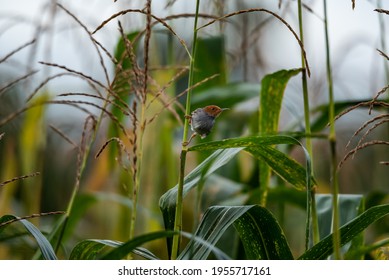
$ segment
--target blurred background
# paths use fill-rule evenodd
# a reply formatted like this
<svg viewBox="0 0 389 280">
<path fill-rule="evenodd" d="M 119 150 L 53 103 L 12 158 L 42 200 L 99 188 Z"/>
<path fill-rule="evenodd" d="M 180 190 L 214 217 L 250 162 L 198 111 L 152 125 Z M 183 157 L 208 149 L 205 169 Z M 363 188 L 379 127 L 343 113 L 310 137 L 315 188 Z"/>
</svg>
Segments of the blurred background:
<svg viewBox="0 0 389 280">
<path fill-rule="evenodd" d="M 40 172 L 40 175 L 18 181 L 0 188 L 0 215 L 11 214 L 21 216 L 50 211 L 66 210 L 77 178 L 78 154 L 82 141 L 95 136 L 80 183 L 80 193 L 77 206 L 79 216 L 68 235 L 70 245 L 86 238 L 103 238 L 126 241 L 131 203 L 128 194 L 131 187 L 131 175 L 122 166 L 131 166 L 119 149 L 106 149 L 98 158 L 94 157 L 107 140 L 115 135 L 109 118 L 103 118 L 95 135 L 87 129 L 86 114 L 80 107 L 95 115 L 100 114 L 100 109 L 90 105 L 49 104 L 22 111 L 35 102 L 50 102 L 54 100 L 75 100 L 102 105 L 103 101 L 85 96 L 57 96 L 69 93 L 104 93 L 103 87 L 96 87 L 96 81 L 108 87 L 116 78 L 117 68 L 105 51 L 115 57 L 120 52 L 118 19 L 127 35 L 144 30 L 146 17 L 138 12 L 131 12 L 111 20 L 92 36 L 104 49 L 100 48 L 100 54 L 85 29 L 91 32 L 112 15 L 126 9 L 143 10 L 145 1 L 80 1 L 18 0 L 12 1 L 0 0 L 0 134 L 4 133 L 0 143 L 0 182 L 19 176 Z M 214 102 L 221 107 L 231 107 L 230 111 L 221 116 L 213 133 L 205 141 L 250 135 L 257 115 L 261 79 L 266 75 L 279 70 L 301 67 L 300 47 L 289 30 L 275 18 L 265 13 L 254 12 L 238 15 L 199 30 L 205 64 L 199 66 L 206 75 L 218 73 L 218 77 L 196 89 L 192 105 L 193 109 Z M 389 81 L 388 62 L 377 50 L 387 53 L 389 17 L 375 12 L 376 8 L 389 9 L 387 1 L 356 1 L 356 8 L 352 10 L 351 1 L 328 1 L 328 20 L 335 100 L 353 103 L 372 99 Z M 163 223 L 158 204 L 159 197 L 177 183 L 179 150 L 181 146 L 183 111 L 179 103 L 175 103 L 173 110 L 165 110 L 164 102 L 155 102 L 148 108 L 148 116 L 155 119 L 147 128 L 144 140 L 144 153 L 138 224 L 136 230 L 138 234 L 163 229 Z M 187 87 L 187 74 L 182 75 L 169 84 L 177 70 L 189 65 L 188 55 L 177 37 L 182 38 L 190 49 L 193 32 L 193 17 L 183 15 L 195 13 L 195 1 L 152 1 L 152 13 L 162 19 L 174 15 L 182 15 L 167 21 L 178 37 L 172 35 L 159 23 L 153 27 L 150 48 L 150 67 L 153 79 L 150 88 L 156 92 L 162 88 L 167 99 L 179 95 Z M 378 162 L 388 160 L 389 153 L 387 147 L 377 145 L 360 151 L 344 163 L 339 172 L 340 191 L 344 194 L 364 194 L 373 203 L 387 200 L 388 184 L 388 167 Z M 312 110 L 328 103 L 323 15 L 323 0 L 303 1 L 304 33 L 305 47 L 312 76 L 308 80 L 310 106 Z M 203 198 L 203 208 L 216 204 L 243 204 L 250 200 L 250 192 L 255 186 L 255 161 L 243 153 L 206 182 Z M 218 17 L 235 11 L 256 8 L 265 8 L 278 14 L 298 33 L 297 1 L 214 1 L 202 1 L 200 13 Z M 363 107 L 347 114 L 336 121 L 338 162 L 357 144 L 362 134 L 352 139 L 353 134 L 368 120 L 383 113 Z M 285 93 L 280 124 L 280 131 L 303 131 L 303 100 L 300 75 L 291 79 Z M 283 226 L 296 255 L 303 250 L 304 212 L 300 198 L 306 197 L 303 192 L 287 205 L 289 211 Z M 329 193 L 330 171 L 329 143 L 326 139 L 314 139 L 313 164 L 319 193 Z M 21 243 L 11 239 L 15 232 L 2 238 L 8 242 L 0 243 L 0 258 L 25 258 L 33 252 L 27 239 Z M 193 193 L 186 200 L 184 227 L 190 231 L 193 224 Z M 386 122 L 368 135 L 365 141 L 377 139 L 388 139 L 389 130 Z M 49 232 L 56 217 L 47 217 L 33 221 Z M 206 155 L 189 155 L 187 167 L 188 171 L 195 167 Z M 370 238 L 375 241 L 381 235 L 387 235 L 388 225 L 381 225 Z M 143 62 L 143 46 L 140 38 L 135 54 L 140 66 Z M 130 131 L 133 124 L 130 119 L 122 116 L 120 123 Z M 290 150 L 290 155 L 303 163 L 301 150 Z M 152 250 L 161 250 L 162 258 L 166 253 L 161 243 L 150 244 Z M 198 21 L 200 26 L 210 21 L 210 17 L 204 16 Z M 325 125 L 318 133 L 326 134 L 328 129 Z M 225 92 L 226 96 L 219 98 L 216 92 Z M 319 115 L 312 113 L 312 121 Z M 276 213 L 278 208 L 269 204 Z M 177 100 L 184 103 L 183 97 Z"/>
</svg>

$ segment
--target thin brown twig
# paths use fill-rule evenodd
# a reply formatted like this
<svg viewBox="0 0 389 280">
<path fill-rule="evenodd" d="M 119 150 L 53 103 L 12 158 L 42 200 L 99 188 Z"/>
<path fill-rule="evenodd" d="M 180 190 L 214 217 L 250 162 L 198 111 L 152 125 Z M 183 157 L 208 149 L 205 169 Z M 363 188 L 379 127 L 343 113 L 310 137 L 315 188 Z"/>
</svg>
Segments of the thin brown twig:
<svg viewBox="0 0 389 280">
<path fill-rule="evenodd" d="M 110 104 L 119 109 L 123 114 L 128 116 L 130 108 L 129 108 L 127 103 L 120 99 L 115 100 L 115 101 L 119 101 L 120 105 L 117 103 L 106 98 L 99 96 L 91 94 L 85 93 L 64 93 L 57 95 L 62 97 L 73 96 L 81 96 L 93 98 L 101 100 Z M 123 106 L 127 107 L 126 108 L 126 109 L 122 107 Z M 126 110 L 127 108 L 128 110 L 128 111 Z"/>
<path fill-rule="evenodd" d="M 389 145 L 389 143 L 388 141 L 374 140 L 373 141 L 367 142 L 361 145 L 356 147 L 345 155 L 345 157 L 340 162 L 338 166 L 338 169 L 342 168 L 341 167 L 348 158 L 352 155 L 353 155 L 360 150 L 373 145 Z"/>
<path fill-rule="evenodd" d="M 38 217 L 42 217 L 51 215 L 55 215 L 67 213 L 64 211 L 53 211 L 51 212 L 47 212 L 36 214 L 32 214 L 27 216 L 17 217 L 13 219 L 7 221 L 0 224 L 0 227 L 6 226 L 6 225 L 22 220 L 24 220 Z"/>
<path fill-rule="evenodd" d="M 153 99 L 151 99 L 147 106 L 148 109 L 154 101 L 158 99 L 161 95 L 164 95 L 165 90 L 169 87 L 181 76 L 186 72 L 188 71 L 188 68 L 184 68 L 173 76 L 168 83 L 167 83 L 154 95 Z"/>
<path fill-rule="evenodd" d="M 378 49 L 376 49 L 379 53 L 379 54 L 388 60 L 389 60 L 389 56 L 382 51 Z"/>
<path fill-rule="evenodd" d="M 357 129 L 357 130 L 353 135 L 349 141 L 346 146 L 346 150 L 348 148 L 351 143 L 352 139 L 355 137 L 364 129 L 370 124 L 378 120 L 383 118 L 387 118 L 389 115 L 387 114 L 383 114 L 378 116 L 377 116 L 367 121 L 361 126 Z M 364 139 L 365 139 L 368 134 L 377 127 L 377 124 L 375 124 L 375 125 L 365 132 L 365 133 L 361 138 L 358 143 L 357 146 L 359 146 Z M 378 123 L 378 124 L 379 125 L 381 122 Z M 388 121 L 387 119 L 386 121 Z"/>
<path fill-rule="evenodd" d="M 41 104 L 43 104 L 47 103 L 48 104 L 66 104 L 70 105 L 77 104 L 89 105 L 95 107 L 99 109 L 113 120 L 119 127 L 126 136 L 128 136 L 128 135 L 125 128 L 124 127 L 117 118 L 117 117 L 103 107 L 91 102 L 86 101 L 74 100 L 55 100 L 53 101 L 46 101 Z M 91 114 L 90 114 L 91 116 L 93 115 Z"/>
<path fill-rule="evenodd" d="M 66 135 L 65 133 L 53 125 L 51 124 L 50 123 L 49 127 L 60 136 L 67 142 L 73 146 L 73 147 L 78 148 L 78 145 L 72 140 L 67 136 Z"/>
<path fill-rule="evenodd" d="M 60 64 L 45 62 L 41 61 L 37 63 L 39 63 L 48 66 L 59 68 L 67 71 L 68 72 L 76 74 L 92 82 L 109 91 L 109 88 L 108 88 L 100 82 L 89 76 L 83 73 L 69 68 L 63 65 L 58 65 Z"/>
<path fill-rule="evenodd" d="M 102 22 L 92 33 L 93 34 L 94 34 L 102 28 L 109 22 L 114 19 L 120 16 L 124 15 L 128 13 L 139 13 L 143 14 L 147 16 L 148 15 L 146 11 L 145 10 L 135 9 L 126 9 L 128 10 L 124 10 L 112 15 L 112 16 Z M 186 51 L 190 58 L 190 53 L 186 44 L 184 40 L 173 30 L 171 26 L 167 24 L 164 20 L 152 14 L 149 15 L 158 22 L 160 23 L 166 28 L 179 40 L 180 44 L 184 47 Z M 151 29 L 151 24 L 150 27 Z"/>
<path fill-rule="evenodd" d="M 381 9 L 375 9 L 374 11 L 381 13 L 388 14 L 389 16 L 389 10 Z"/>
<path fill-rule="evenodd" d="M 26 102 L 30 101 L 39 91 L 42 88 L 49 82 L 54 79 L 60 77 L 68 75 L 83 79 L 84 81 L 84 78 L 80 77 L 78 74 L 74 73 L 66 72 L 62 72 L 64 73 L 58 73 L 47 78 L 39 84 L 31 94 L 27 97 Z M 98 93 L 98 90 L 93 83 L 90 83 L 91 87 L 94 88 Z"/>
<path fill-rule="evenodd" d="M 26 175 L 15 177 L 11 179 L 5 181 L 1 183 L 0 182 L 0 187 L 4 187 L 3 186 L 16 181 L 25 179 L 33 177 L 40 175 L 40 172 L 34 172 L 34 173 L 27 175 Z"/>
<path fill-rule="evenodd" d="M 102 146 L 96 154 L 95 157 L 97 159 L 105 149 L 108 145 L 109 144 L 114 141 L 118 144 L 121 149 L 125 151 L 127 156 L 128 160 L 130 160 L 130 155 L 128 151 L 127 150 L 125 145 L 121 139 L 116 137 L 111 137 L 113 138 L 108 139 Z"/>
<path fill-rule="evenodd" d="M 107 69 L 105 65 L 104 61 L 99 48 L 97 47 L 101 45 L 96 45 L 96 41 L 93 37 L 91 33 L 88 29 L 76 16 L 63 6 L 59 3 L 57 3 L 57 6 L 61 8 L 63 10 L 77 22 L 85 31 L 87 33 L 95 48 L 99 58 L 100 64 L 102 67 L 106 80 L 107 84 L 110 84 L 110 81 Z"/>
<path fill-rule="evenodd" d="M 12 81 L 6 85 L 4 87 L 0 88 L 0 96 L 8 89 L 10 88 L 21 81 L 26 79 L 40 71 L 36 70 L 33 70 L 35 71 L 31 71 L 25 75 L 22 76 Z"/>
<path fill-rule="evenodd" d="M 374 105 L 385 107 L 389 107 L 389 104 L 385 102 L 377 101 L 368 101 L 364 102 L 361 102 L 357 104 L 350 107 L 349 107 L 340 113 L 335 117 L 335 120 L 339 120 L 338 119 L 351 111 L 355 110 L 356 109 L 361 107 L 365 107 L 369 106 Z"/>
<path fill-rule="evenodd" d="M 7 60 L 10 57 L 16 53 L 20 51 L 28 46 L 29 46 L 35 43 L 36 41 L 36 39 L 34 39 L 26 43 L 12 51 L 1 59 L 0 60 L 0 64 Z"/>
<path fill-rule="evenodd" d="M 246 13 L 257 12 L 264 12 L 269 14 L 273 16 L 279 20 L 290 30 L 297 41 L 300 47 L 303 54 L 304 59 L 308 76 L 310 76 L 310 69 L 306 55 L 306 52 L 304 46 L 296 32 L 293 29 L 284 19 L 275 13 L 269 10 L 261 8 L 252 8 L 254 9 L 249 9 L 237 11 L 225 15 L 216 19 L 212 20 L 205 24 L 197 28 L 197 30 L 198 30 L 202 29 L 216 22 L 217 21 L 223 20 L 230 17 Z"/>
<path fill-rule="evenodd" d="M 389 88 L 389 85 L 388 85 L 383 88 L 376 94 L 371 102 L 371 104 L 369 109 L 369 113 L 370 115 L 373 108 L 374 102 L 376 102 L 378 100 L 379 96 L 386 92 Z"/>
</svg>

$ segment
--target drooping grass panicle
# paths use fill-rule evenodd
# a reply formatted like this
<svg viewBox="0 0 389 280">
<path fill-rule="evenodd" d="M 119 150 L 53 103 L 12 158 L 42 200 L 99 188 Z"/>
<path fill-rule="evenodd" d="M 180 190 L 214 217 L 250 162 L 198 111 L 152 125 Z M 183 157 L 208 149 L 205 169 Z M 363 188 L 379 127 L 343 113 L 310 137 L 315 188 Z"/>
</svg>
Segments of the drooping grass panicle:
<svg viewBox="0 0 389 280">
<path fill-rule="evenodd" d="M 76 143 L 71 139 L 62 131 L 58 128 L 51 124 L 49 124 L 49 127 L 56 133 L 60 136 L 67 142 L 73 146 L 75 148 L 79 148 L 78 144 Z"/>
<path fill-rule="evenodd" d="M 128 13 L 138 13 L 145 14 L 147 17 L 147 13 L 145 9 L 144 10 L 136 9 L 127 9 L 114 14 L 110 17 L 102 22 L 92 33 L 93 34 L 94 34 L 101 29 L 108 23 L 114 19 L 120 16 L 124 15 Z M 170 25 L 166 23 L 166 21 L 152 14 L 149 15 L 155 20 L 160 23 L 166 28 L 175 36 L 186 51 L 189 57 L 190 57 L 190 53 L 187 46 L 185 42 L 173 29 Z M 152 27 L 152 23 L 150 21 L 150 28 Z M 145 32 L 147 32 L 147 28 L 146 27 Z"/>
<path fill-rule="evenodd" d="M 71 76 L 79 78 L 85 81 L 85 78 L 75 73 L 65 72 L 61 72 L 63 73 L 58 73 L 48 77 L 39 84 L 26 99 L 26 103 L 27 102 L 31 101 L 38 92 L 48 83 L 52 80 L 59 78 L 63 76 Z M 102 96 L 102 95 L 99 90 L 95 84 L 88 80 L 86 80 L 90 87 L 94 89 L 96 93 Z"/>
<path fill-rule="evenodd" d="M 40 64 L 48 66 L 62 69 L 70 73 L 73 73 L 80 76 L 87 80 L 92 82 L 97 85 L 103 88 L 109 92 L 110 90 L 108 87 L 99 81 L 90 76 L 89 76 L 82 72 L 71 69 L 66 66 L 57 64 L 56 63 L 52 63 L 41 61 L 40 60 Z"/>
<path fill-rule="evenodd" d="M 164 85 L 155 93 L 152 99 L 148 102 L 147 107 L 148 109 L 156 100 L 160 100 L 163 104 L 165 102 L 163 98 L 160 97 L 163 97 L 167 98 L 165 92 L 173 83 L 177 81 L 177 79 L 181 77 L 186 73 L 187 73 L 189 69 L 186 66 L 179 71 Z M 157 84 L 156 84 L 157 86 L 159 85 Z"/>
<path fill-rule="evenodd" d="M 88 35 L 92 42 L 94 46 L 99 58 L 100 64 L 103 70 L 107 84 L 110 84 L 110 79 L 108 73 L 107 68 L 105 64 L 101 53 L 99 47 L 102 47 L 102 45 L 97 43 L 96 39 L 92 36 L 92 34 L 84 24 L 71 12 L 62 5 L 60 3 L 56 3 L 58 7 L 59 7 L 76 21 Z M 103 47 L 103 51 L 107 54 L 108 52 Z M 107 55 L 111 58 L 113 56 Z"/>
<path fill-rule="evenodd" d="M 102 146 L 96 154 L 95 157 L 97 159 L 109 144 L 113 142 L 117 143 L 120 149 L 119 150 L 120 153 L 117 159 L 121 167 L 127 172 L 129 172 L 130 171 L 128 167 L 123 163 L 121 155 L 121 152 L 125 152 L 124 153 L 128 162 L 131 162 L 131 157 L 130 153 L 127 148 L 123 141 L 119 138 L 118 137 L 114 137 L 112 138 L 107 140 Z M 134 145 L 134 143 L 130 143 L 130 145 Z"/>
<path fill-rule="evenodd" d="M 389 60 L 389 56 L 382 51 L 378 49 L 376 49 L 380 55 L 384 57 L 385 59 Z"/>
<path fill-rule="evenodd" d="M 340 161 L 338 165 L 338 169 L 340 169 L 345 162 L 349 157 L 353 155 L 357 152 L 370 146 L 381 145 L 385 145 L 389 146 L 389 142 L 387 141 L 378 140 L 374 140 L 372 141 L 366 142 L 356 147 L 347 153 L 341 161 Z"/>
<path fill-rule="evenodd" d="M 98 158 L 108 145 L 113 142 L 116 142 L 120 148 L 124 151 L 126 155 L 128 160 L 130 160 L 130 155 L 125 144 L 124 144 L 122 140 L 116 137 L 114 137 L 106 141 L 98 151 L 95 156 L 95 158 Z"/>
<path fill-rule="evenodd" d="M 389 89 L 389 85 L 388 85 L 383 88 L 376 94 L 371 102 L 369 110 L 369 113 L 370 115 L 373 108 L 374 105 L 380 96 L 384 93 Z"/>
<path fill-rule="evenodd" d="M 26 175 L 15 177 L 0 183 L 0 187 L 2 187 L 6 185 L 19 180 L 23 180 L 26 179 L 40 175 L 40 172 L 34 172 L 34 173 Z M 2 134 L 1 136 L 0 134 L 0 140 L 1 138 Z"/>
<path fill-rule="evenodd" d="M 121 111 L 123 115 L 129 116 L 127 115 L 131 114 L 129 113 L 130 109 L 127 103 L 121 99 L 117 98 L 116 97 L 115 101 L 110 101 L 112 100 L 103 97 L 88 93 L 79 93 L 72 92 L 68 93 L 64 93 L 57 95 L 63 97 L 69 96 L 73 96 L 88 97 L 95 99 L 101 100 L 113 106 Z"/>
<path fill-rule="evenodd" d="M 2 227 L 18 221 L 23 220 L 35 218 L 40 217 L 42 217 L 54 215 L 58 215 L 66 213 L 67 212 L 61 211 L 54 211 L 50 212 L 45 212 L 37 214 L 33 214 L 25 216 L 15 218 L 2 223 L 0 223 L 0 227 Z"/>
<path fill-rule="evenodd" d="M 389 114 L 381 114 L 367 121 L 355 131 L 348 143 L 347 142 L 346 149 L 347 149 L 351 143 L 352 139 L 356 137 L 357 135 L 369 125 L 375 122 L 375 124 L 370 127 L 364 134 L 360 139 L 357 145 L 357 146 L 361 145 L 361 144 L 363 141 L 372 131 L 373 130 L 381 125 L 386 122 L 389 122 Z M 377 120 L 382 120 L 378 122 L 376 122 L 377 121 Z"/>
<path fill-rule="evenodd" d="M 249 9 L 237 11 L 225 15 L 216 19 L 212 20 L 205 24 L 199 27 L 198 26 L 198 30 L 202 29 L 218 21 L 223 20 L 227 18 L 242 14 L 256 12 L 264 12 L 269 14 L 273 16 L 283 23 L 291 32 L 297 41 L 301 49 L 306 65 L 306 70 L 309 77 L 310 75 L 310 69 L 307 58 L 306 53 L 304 46 L 296 32 L 293 29 L 284 19 L 275 13 L 269 10 L 261 8 L 252 8 L 254 9 Z"/>
<path fill-rule="evenodd" d="M 137 172 L 137 161 L 138 137 L 138 130 L 137 109 L 138 105 L 136 101 L 137 100 L 134 100 L 132 106 L 132 110 L 134 116 L 136 116 L 132 118 L 132 129 L 133 131 L 132 136 L 133 134 L 132 143 L 132 152 L 133 156 L 132 161 L 132 171 L 134 183 L 135 185 L 135 179 Z"/>
<path fill-rule="evenodd" d="M 15 49 L 6 55 L 2 58 L 0 58 L 0 64 L 4 62 L 13 55 L 17 53 L 27 47 L 35 43 L 36 41 L 35 37 L 34 39 L 33 39 L 19 47 Z"/>
<path fill-rule="evenodd" d="M 381 101 L 364 101 L 366 102 L 361 102 L 355 105 L 349 107 L 344 110 L 335 117 L 335 120 L 337 120 L 348 113 L 358 108 L 365 107 L 371 108 L 369 107 L 372 106 L 377 106 L 382 107 L 389 108 L 389 103 Z"/>
<path fill-rule="evenodd" d="M 73 199 L 74 199 L 78 192 L 80 186 L 81 178 L 86 162 L 87 154 L 88 140 L 92 134 L 91 134 L 95 129 L 97 122 L 96 118 L 92 115 L 90 115 L 85 119 L 84 126 L 82 132 L 80 144 L 78 145 L 79 149 L 78 153 L 77 154 L 77 164 L 76 179 L 75 186 L 73 192 Z M 71 209 L 68 209 L 69 213 Z"/>
<path fill-rule="evenodd" d="M 389 10 L 381 9 L 377 9 L 373 10 L 379 13 L 381 13 L 388 14 L 389 16 Z"/>
<path fill-rule="evenodd" d="M 0 89 L 0 98 L 1 96 L 1 95 L 13 86 L 24 80 L 25 80 L 30 77 L 34 75 L 40 71 L 37 70 L 33 70 L 26 74 L 20 77 L 19 77 L 12 81 L 8 83 Z"/>
</svg>

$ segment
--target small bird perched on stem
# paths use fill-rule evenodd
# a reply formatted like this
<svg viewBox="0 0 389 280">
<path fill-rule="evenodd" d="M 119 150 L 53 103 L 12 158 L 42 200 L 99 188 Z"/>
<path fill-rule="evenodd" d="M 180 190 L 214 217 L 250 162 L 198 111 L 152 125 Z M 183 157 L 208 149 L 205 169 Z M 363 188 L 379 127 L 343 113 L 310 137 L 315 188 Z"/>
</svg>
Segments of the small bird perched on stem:
<svg viewBox="0 0 389 280">
<path fill-rule="evenodd" d="M 183 143 L 184 146 L 188 145 L 195 136 L 198 135 L 203 139 L 210 133 L 214 125 L 216 118 L 224 111 L 230 108 L 221 108 L 215 105 L 210 105 L 203 108 L 199 108 L 193 111 L 190 116 L 186 115 L 185 117 L 189 119 L 190 126 L 193 133 L 189 139 L 189 140 Z"/>
</svg>

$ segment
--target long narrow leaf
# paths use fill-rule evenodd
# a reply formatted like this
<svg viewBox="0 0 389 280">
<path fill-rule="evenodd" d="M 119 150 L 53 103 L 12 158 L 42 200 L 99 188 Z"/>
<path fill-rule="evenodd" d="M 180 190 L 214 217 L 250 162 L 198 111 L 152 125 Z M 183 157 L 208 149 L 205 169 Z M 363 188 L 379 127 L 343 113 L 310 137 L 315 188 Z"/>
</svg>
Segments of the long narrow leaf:
<svg viewBox="0 0 389 280">
<path fill-rule="evenodd" d="M 124 244 L 125 243 L 117 241 L 109 240 L 93 239 L 90 239 L 79 242 L 73 249 L 70 255 L 70 260 L 94 260 L 103 250 L 103 249 L 107 247 L 116 248 Z M 132 252 L 137 255 L 149 260 L 159 260 L 156 256 L 148 250 L 144 248 L 137 247 Z"/>
<path fill-rule="evenodd" d="M 102 259 L 107 260 L 118 260 L 122 259 L 129 254 L 139 246 L 147 242 L 162 238 L 172 237 L 173 235 L 178 234 L 178 232 L 170 231 L 157 231 L 159 232 L 154 232 L 139 236 L 132 239 L 124 243 L 118 247 L 114 249 L 102 257 Z"/>
<path fill-rule="evenodd" d="M 179 257 L 181 259 L 206 259 L 219 239 L 230 226 L 234 225 L 237 230 L 242 241 L 248 258 L 253 259 L 294 259 L 282 231 L 276 220 L 270 212 L 266 209 L 256 205 L 251 206 L 218 206 L 210 207 L 205 213 L 195 235 L 208 242 L 212 246 L 203 244 L 193 240 L 188 244 Z"/>
<path fill-rule="evenodd" d="M 349 242 L 371 224 L 389 213 L 389 203 L 384 205 L 376 206 L 372 207 L 345 225 L 340 228 L 340 245 L 342 246 Z M 331 234 L 318 243 L 299 257 L 299 259 L 320 260 L 325 259 L 333 253 L 333 234 Z"/>
<path fill-rule="evenodd" d="M 37 243 L 41 251 L 44 258 L 48 260 L 56 260 L 57 258 L 55 253 L 50 243 L 38 228 L 37 228 L 31 223 L 27 220 L 22 219 L 22 220 L 17 221 L 21 223 L 22 223 L 29 233 L 33 236 Z M 14 219 L 18 218 L 17 217 L 13 215 L 5 215 L 0 218 L 0 223 Z"/>
<path fill-rule="evenodd" d="M 272 135 L 270 136 L 253 136 L 228 139 L 201 144 L 190 147 L 188 151 L 205 151 L 217 149 L 223 149 L 235 147 L 244 147 L 246 151 L 250 153 L 255 157 L 261 159 L 273 169 L 273 171 L 286 181 L 290 183 L 298 189 L 305 189 L 307 185 L 310 185 L 313 180 L 311 177 L 311 165 L 310 158 L 308 153 L 301 143 L 292 137 L 283 135 Z M 277 145 L 280 144 L 298 145 L 302 148 L 306 158 L 306 170 L 298 163 L 281 152 L 270 146 Z"/>
<path fill-rule="evenodd" d="M 263 160 L 274 172 L 287 182 L 291 183 L 295 187 L 300 190 L 306 189 L 307 183 L 307 171 L 298 163 L 292 159 L 286 156 L 285 154 L 270 146 L 263 146 L 259 148 L 246 148 L 245 150 L 252 154 L 255 157 L 260 160 Z"/>
<path fill-rule="evenodd" d="M 278 126 L 282 102 L 285 89 L 290 78 L 300 73 L 302 69 L 293 69 L 291 70 L 281 70 L 271 74 L 267 75 L 262 79 L 261 86 L 260 97 L 259 128 L 259 132 L 264 135 L 270 133 L 274 133 L 278 132 Z"/>
<path fill-rule="evenodd" d="M 284 93 L 289 79 L 301 72 L 301 69 L 294 69 L 290 70 L 282 70 L 265 76 L 261 82 L 259 114 L 259 124 L 258 131 L 260 135 L 266 135 L 278 133 L 278 127 Z M 260 193 L 260 204 L 264 206 L 266 205 L 267 195 L 269 187 L 271 175 L 271 167 L 265 161 L 259 161 L 258 167 L 259 169 Z"/>
</svg>

